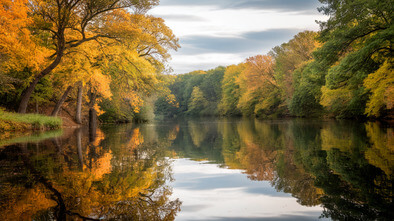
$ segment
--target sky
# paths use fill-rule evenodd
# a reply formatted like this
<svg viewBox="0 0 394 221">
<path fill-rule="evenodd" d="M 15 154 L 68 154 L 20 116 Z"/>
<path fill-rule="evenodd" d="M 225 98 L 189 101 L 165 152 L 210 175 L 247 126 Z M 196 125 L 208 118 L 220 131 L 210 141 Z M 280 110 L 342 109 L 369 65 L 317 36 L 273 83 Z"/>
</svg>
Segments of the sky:
<svg viewBox="0 0 394 221">
<path fill-rule="evenodd" d="M 180 41 L 181 48 L 177 51 L 171 51 L 172 59 L 168 62 L 175 74 L 186 73 L 197 70 L 208 70 L 220 66 L 226 66 L 242 62 L 248 57 L 269 52 L 272 48 L 288 41 L 299 32 L 306 30 L 319 31 L 319 26 L 315 21 L 328 19 L 316 10 L 321 5 L 318 0 L 160 0 L 160 5 L 152 9 L 149 14 L 163 18 L 167 26 L 171 28 Z"/>
</svg>

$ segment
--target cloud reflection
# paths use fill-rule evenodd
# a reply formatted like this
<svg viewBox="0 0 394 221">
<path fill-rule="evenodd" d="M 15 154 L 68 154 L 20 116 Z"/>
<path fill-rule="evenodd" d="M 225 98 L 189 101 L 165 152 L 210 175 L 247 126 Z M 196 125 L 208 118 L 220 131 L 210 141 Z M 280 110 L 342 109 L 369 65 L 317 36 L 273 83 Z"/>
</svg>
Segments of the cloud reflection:
<svg viewBox="0 0 394 221">
<path fill-rule="evenodd" d="M 205 162 L 198 162 L 187 159 L 176 159 L 173 163 L 173 169 L 175 181 L 171 185 L 173 188 L 173 198 L 179 198 L 182 202 L 181 212 L 176 220 L 228 220 L 232 217 L 238 217 L 231 220 L 258 220 L 264 218 L 275 220 L 285 220 L 290 217 L 299 218 L 306 218 L 304 213 L 312 213 L 312 217 L 319 217 L 322 211 L 322 207 L 304 207 L 298 204 L 294 198 L 289 194 L 277 191 L 271 186 L 269 181 L 253 181 L 247 178 L 247 175 L 242 173 L 242 170 L 232 170 L 224 168 L 220 168 L 217 164 L 208 164 Z"/>
</svg>

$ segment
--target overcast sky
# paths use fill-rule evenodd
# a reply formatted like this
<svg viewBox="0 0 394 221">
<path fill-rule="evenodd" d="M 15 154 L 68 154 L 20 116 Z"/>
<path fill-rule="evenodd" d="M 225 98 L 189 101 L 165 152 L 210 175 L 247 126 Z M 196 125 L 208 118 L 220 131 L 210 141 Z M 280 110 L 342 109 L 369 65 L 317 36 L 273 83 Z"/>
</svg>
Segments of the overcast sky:
<svg viewBox="0 0 394 221">
<path fill-rule="evenodd" d="M 316 10 L 321 5 L 318 0 L 160 0 L 160 5 L 151 10 L 150 14 L 164 18 L 166 23 L 180 40 L 181 50 L 171 52 L 172 58 L 170 65 L 174 70 L 175 74 L 190 72 L 196 70 L 208 70 L 221 65 L 225 66 L 240 63 L 250 56 L 267 53 L 270 49 L 289 40 L 300 31 L 307 30 L 320 30 L 316 20 L 324 20 L 328 19 Z"/>
</svg>

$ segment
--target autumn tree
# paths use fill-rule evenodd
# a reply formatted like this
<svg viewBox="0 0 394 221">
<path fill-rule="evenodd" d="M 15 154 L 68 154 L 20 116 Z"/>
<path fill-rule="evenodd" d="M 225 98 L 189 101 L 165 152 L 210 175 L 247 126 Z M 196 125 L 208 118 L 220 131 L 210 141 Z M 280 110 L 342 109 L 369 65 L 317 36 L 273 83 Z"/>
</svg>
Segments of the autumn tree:
<svg viewBox="0 0 394 221">
<path fill-rule="evenodd" d="M 48 56 L 46 49 L 42 47 L 34 36 L 29 28 L 32 25 L 33 21 L 29 14 L 31 11 L 27 5 L 29 1 L 25 0 L 0 0 L 0 53 L 1 57 L 0 62 L 0 74 L 6 74 L 7 71 L 12 70 L 22 70 L 27 67 L 36 70 L 40 68 L 44 60 L 44 56 Z"/>
<path fill-rule="evenodd" d="M 246 67 L 237 80 L 240 86 L 242 95 L 241 96 L 238 105 L 244 115 L 250 115 L 254 114 L 258 116 L 263 116 L 273 114 L 280 103 L 279 88 L 278 81 L 274 71 L 274 61 L 272 57 L 268 55 L 256 55 L 258 56 L 251 57 L 246 60 Z"/>
<path fill-rule="evenodd" d="M 320 45 L 316 39 L 318 33 L 310 31 L 305 31 L 299 33 L 293 37 L 290 41 L 279 46 L 274 47 L 269 54 L 275 59 L 275 72 L 281 92 L 281 98 L 283 102 L 284 100 L 284 105 L 288 106 L 294 93 L 295 87 L 294 77 L 295 79 L 294 71 L 305 66 L 312 58 L 312 52 Z"/>
<path fill-rule="evenodd" d="M 196 86 L 195 86 L 191 94 L 190 102 L 188 108 L 188 112 L 191 114 L 197 114 L 204 110 L 208 104 L 208 102 L 204 96 L 204 95 L 200 88 Z"/>
<path fill-rule="evenodd" d="M 111 76 L 111 91 L 113 96 L 104 102 L 105 110 L 113 112 L 104 117 L 115 119 L 117 118 L 129 121 L 131 117 L 130 114 L 134 116 L 139 113 L 144 105 L 145 98 L 157 93 L 165 92 L 168 88 L 163 87 L 160 78 L 160 74 L 164 71 L 167 60 L 170 59 L 169 50 L 176 50 L 180 47 L 177 39 L 169 27 L 165 25 L 163 19 L 150 16 L 123 12 L 122 19 L 116 21 L 126 27 L 131 27 L 136 26 L 136 35 L 126 43 L 114 44 L 105 51 L 105 60 L 103 70 L 107 75 Z M 131 32 L 125 31 L 123 27 L 122 33 L 126 35 Z M 113 31 L 118 31 L 118 27 L 113 27 Z"/>
<path fill-rule="evenodd" d="M 237 65 L 231 65 L 227 67 L 225 72 L 224 75 L 221 86 L 222 90 L 222 98 L 220 103 L 218 107 L 220 115 L 239 115 L 240 111 L 237 107 L 238 102 L 241 94 L 240 93 L 240 89 L 239 84 L 237 84 L 236 80 L 245 68 L 245 63 L 241 63 Z"/>
<path fill-rule="evenodd" d="M 32 24 L 32 19 L 28 16 L 30 12 L 29 8 L 27 6 L 28 0 L 18 0 L 14 1 L 8 0 L 1 0 L 0 3 L 0 86 L 0 95 L 16 91 L 19 85 L 23 85 L 21 75 L 26 74 L 28 72 L 35 71 L 41 67 L 44 58 L 47 54 L 47 50 L 36 43 L 35 39 L 31 34 L 31 32 L 28 27 Z M 3 102 L 9 99 L 2 97 Z"/>
<path fill-rule="evenodd" d="M 37 0 L 29 2 L 34 22 L 32 28 L 40 37 L 45 38 L 45 43 L 49 49 L 53 51 L 52 55 L 48 57 L 46 67 L 34 75 L 29 85 L 22 94 L 21 101 L 18 112 L 25 113 L 31 95 L 35 87 L 40 80 L 52 72 L 60 63 L 63 57 L 71 53 L 73 49 L 89 41 L 98 41 L 105 45 L 108 40 L 119 41 L 126 40 L 116 33 L 108 33 L 107 28 L 111 25 L 105 22 L 120 9 L 127 8 L 133 8 L 136 13 L 144 13 L 159 1 L 153 0 L 130 1 L 126 0 L 90 1 L 71 0 L 63 1 L 54 0 L 44 2 Z"/>
</svg>

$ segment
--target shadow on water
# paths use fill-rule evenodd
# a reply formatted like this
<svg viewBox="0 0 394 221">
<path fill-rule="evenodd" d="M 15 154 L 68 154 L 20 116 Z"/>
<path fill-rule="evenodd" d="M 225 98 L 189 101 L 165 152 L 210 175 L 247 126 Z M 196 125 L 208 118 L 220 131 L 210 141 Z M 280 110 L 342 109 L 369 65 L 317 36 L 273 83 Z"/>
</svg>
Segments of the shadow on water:
<svg viewBox="0 0 394 221">
<path fill-rule="evenodd" d="M 87 128 L 65 131 L 61 137 L 53 137 L 40 142 L 34 140 L 27 143 L 18 143 L 0 149 L 0 212 L 8 220 L 30 219 L 39 220 L 63 220 L 76 219 L 89 220 L 102 219 L 173 220 L 180 211 L 182 199 L 173 199 L 170 183 L 172 179 L 171 159 L 182 158 L 214 164 L 227 169 L 240 169 L 252 181 L 268 181 L 275 190 L 291 194 L 299 204 L 307 207 L 320 205 L 324 208 L 321 217 L 337 220 L 389 220 L 393 218 L 392 205 L 392 188 L 394 141 L 392 126 L 369 122 L 304 120 L 300 119 L 263 121 L 246 119 L 190 119 L 192 120 L 164 121 L 140 125 L 103 126 L 94 130 Z"/>
</svg>

